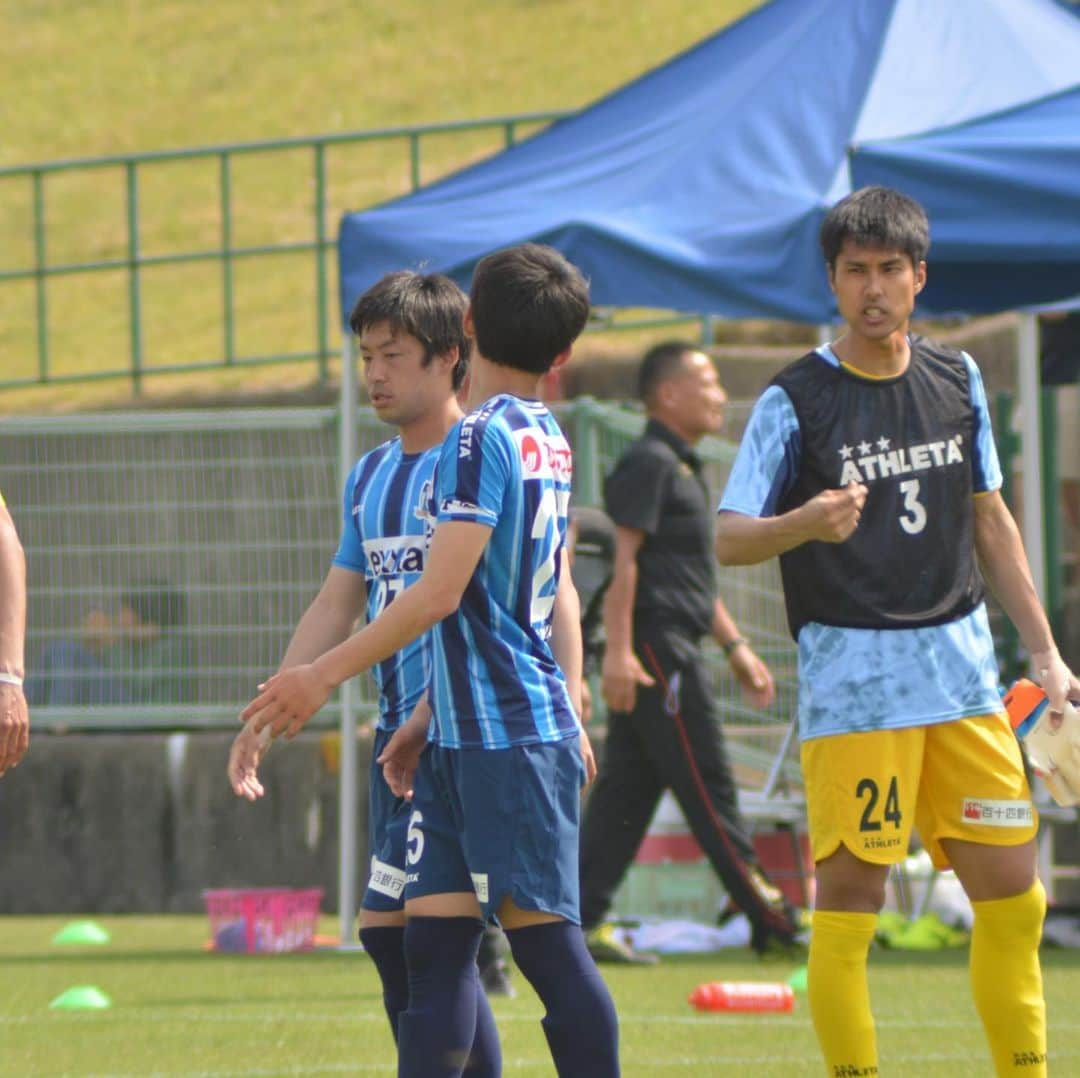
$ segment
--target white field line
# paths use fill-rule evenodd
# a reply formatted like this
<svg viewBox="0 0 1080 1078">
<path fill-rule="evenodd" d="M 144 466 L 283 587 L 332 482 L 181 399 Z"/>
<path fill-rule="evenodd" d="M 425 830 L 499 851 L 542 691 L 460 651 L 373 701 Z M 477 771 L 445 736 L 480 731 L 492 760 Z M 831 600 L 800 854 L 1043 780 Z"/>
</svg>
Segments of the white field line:
<svg viewBox="0 0 1080 1078">
<path fill-rule="evenodd" d="M 291 1078 L 322 1075 L 390 1072 L 397 1069 L 394 1063 L 374 1063 L 351 1062 L 343 1063 L 268 1069 L 259 1067 L 206 1070 L 156 1071 L 151 1074 L 119 1071 L 79 1075 L 79 1078 Z M 791 1064 L 800 1068 L 798 1073 L 803 1074 L 808 1061 L 805 1056 L 765 1056 L 709 1055 L 711 1056 L 666 1057 L 653 1060 L 642 1059 L 624 1060 L 624 1065 L 632 1066 L 635 1071 L 646 1068 L 651 1072 L 680 1067 L 753 1066 Z M 889 1065 L 921 1065 L 971 1062 L 970 1053 L 891 1054 L 887 1061 Z M 536 1067 L 550 1064 L 550 1057 L 522 1058 L 503 1061 L 507 1071 L 523 1067 Z M 1053 1063 L 1070 1058 L 1080 1058 L 1080 1053 L 1050 1053 Z"/>
<path fill-rule="evenodd" d="M 301 1023 L 348 1024 L 353 1022 L 383 1024 L 386 1020 L 383 1011 L 359 1012 L 350 1010 L 306 1012 L 293 1010 L 245 1009 L 230 1007 L 205 1011 L 198 1009 L 199 1005 L 154 1008 L 114 1006 L 110 1010 L 81 1012 L 44 1010 L 38 1013 L 21 1015 L 0 1014 L 0 1025 L 26 1025 L 64 1021 L 76 1023 L 164 1020 L 227 1024 L 256 1022 L 264 1024 Z M 650 1024 L 701 1026 L 711 1023 L 719 1030 L 748 1026 L 759 1027 L 770 1018 L 766 1015 L 707 1014 L 703 1015 L 667 1014 L 654 1012 L 638 1014 L 620 1012 L 619 1024 Z M 966 1020 L 944 1021 L 882 1019 L 875 1022 L 877 1029 L 970 1029 L 972 1024 Z M 496 1019 L 499 1024 L 539 1023 L 541 1014 L 510 1014 L 497 1012 Z M 810 1027 L 809 1014 L 776 1015 L 775 1026 Z M 1080 1031 L 1080 1022 L 1050 1021 L 1050 1033 Z"/>
</svg>

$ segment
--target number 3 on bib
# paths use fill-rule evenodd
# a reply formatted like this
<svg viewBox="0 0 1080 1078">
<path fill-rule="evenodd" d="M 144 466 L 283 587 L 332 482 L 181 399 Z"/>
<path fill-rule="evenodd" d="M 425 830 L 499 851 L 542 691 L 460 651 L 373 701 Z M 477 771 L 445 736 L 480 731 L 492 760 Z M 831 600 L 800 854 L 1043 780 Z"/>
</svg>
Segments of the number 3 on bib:
<svg viewBox="0 0 1080 1078">
<path fill-rule="evenodd" d="M 901 482 L 900 490 L 904 496 L 903 506 L 905 511 L 898 518 L 901 526 L 908 534 L 913 535 L 920 533 L 925 527 L 927 522 L 926 507 L 917 499 L 920 492 L 920 483 L 918 479 L 911 479 Z"/>
</svg>

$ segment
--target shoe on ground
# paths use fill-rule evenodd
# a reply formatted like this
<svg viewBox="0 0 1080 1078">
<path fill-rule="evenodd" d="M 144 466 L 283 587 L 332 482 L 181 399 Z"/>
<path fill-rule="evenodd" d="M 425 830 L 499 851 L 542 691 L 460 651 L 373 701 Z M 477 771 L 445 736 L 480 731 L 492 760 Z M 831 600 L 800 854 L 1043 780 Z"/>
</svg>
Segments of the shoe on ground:
<svg viewBox="0 0 1080 1078">
<path fill-rule="evenodd" d="M 965 946 L 969 941 L 970 937 L 968 933 L 945 924 L 936 914 L 930 913 L 907 922 L 889 937 L 887 946 L 897 950 L 920 951 L 930 951 Z"/>
<path fill-rule="evenodd" d="M 585 933 L 586 946 L 596 963 L 612 963 L 646 965 L 655 965 L 659 960 L 656 955 L 636 950 L 621 937 L 615 925 L 609 922 L 604 922 Z"/>
<path fill-rule="evenodd" d="M 810 912 L 788 905 L 784 908 L 789 926 L 785 929 L 757 924 L 752 927 L 751 948 L 758 957 L 765 960 L 792 960 L 804 957 L 808 951 L 811 917 Z"/>
<path fill-rule="evenodd" d="M 760 933 L 756 932 L 752 935 L 751 948 L 758 959 L 765 961 L 789 961 L 805 959 L 809 946 L 795 934 L 782 933 L 770 930 L 766 930 Z"/>
<path fill-rule="evenodd" d="M 794 959 L 805 955 L 808 946 L 812 915 L 810 911 L 797 907 L 782 897 L 780 902 L 773 907 L 774 917 L 770 924 L 757 923 L 752 925 L 751 948 L 759 958 L 769 958 Z"/>
</svg>

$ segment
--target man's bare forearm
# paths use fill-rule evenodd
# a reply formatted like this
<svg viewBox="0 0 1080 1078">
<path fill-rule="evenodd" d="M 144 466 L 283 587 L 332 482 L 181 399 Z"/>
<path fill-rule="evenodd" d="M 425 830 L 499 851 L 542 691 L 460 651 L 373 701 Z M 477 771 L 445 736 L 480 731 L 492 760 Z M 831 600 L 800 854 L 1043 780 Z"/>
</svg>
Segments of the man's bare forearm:
<svg viewBox="0 0 1080 1078">
<path fill-rule="evenodd" d="M 981 569 L 990 588 L 1015 626 L 1025 646 L 1030 653 L 1043 652 L 1055 646 L 1049 622 L 1035 588 L 1019 531 L 1011 514 L 997 493 L 978 496 L 975 505 L 975 543 Z"/>
<path fill-rule="evenodd" d="M 298 623 L 280 664 L 281 669 L 312 662 L 317 657 L 347 639 L 356 620 L 357 615 L 337 604 L 327 601 L 320 596 L 313 601 Z"/>
<path fill-rule="evenodd" d="M 0 671 L 18 679 L 25 675 L 26 567 L 25 553 L 10 515 L 5 507 L 0 507 Z"/>
<path fill-rule="evenodd" d="M 807 529 L 802 506 L 779 516 L 756 517 L 730 511 L 719 512 L 716 539 L 716 554 L 722 565 L 748 565 L 761 563 L 795 548 L 814 537 Z"/>
<path fill-rule="evenodd" d="M 580 718 L 581 712 L 581 690 L 583 671 L 583 649 L 581 625 L 580 599 L 571 578 L 568 565 L 564 557 L 552 615 L 551 645 L 553 656 L 564 675 L 573 705 Z"/>
</svg>

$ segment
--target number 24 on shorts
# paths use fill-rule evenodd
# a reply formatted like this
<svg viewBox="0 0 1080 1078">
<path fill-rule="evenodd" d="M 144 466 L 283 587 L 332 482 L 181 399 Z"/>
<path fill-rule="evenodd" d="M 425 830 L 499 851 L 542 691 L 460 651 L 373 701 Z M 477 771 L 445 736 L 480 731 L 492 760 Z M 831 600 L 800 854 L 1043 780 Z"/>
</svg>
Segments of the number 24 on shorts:
<svg viewBox="0 0 1080 1078">
<path fill-rule="evenodd" d="M 856 787 L 856 797 L 865 803 L 860 821 L 860 832 L 876 832 L 881 830 L 883 821 L 892 823 L 895 829 L 899 830 L 902 820 L 900 808 L 897 777 L 892 775 L 885 795 L 884 804 L 879 813 L 878 807 L 881 797 L 878 783 L 870 778 L 861 778 Z"/>
</svg>

